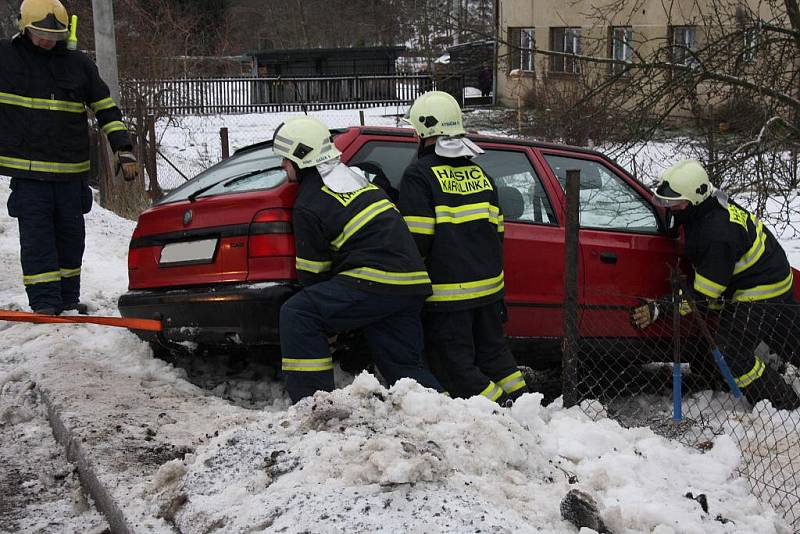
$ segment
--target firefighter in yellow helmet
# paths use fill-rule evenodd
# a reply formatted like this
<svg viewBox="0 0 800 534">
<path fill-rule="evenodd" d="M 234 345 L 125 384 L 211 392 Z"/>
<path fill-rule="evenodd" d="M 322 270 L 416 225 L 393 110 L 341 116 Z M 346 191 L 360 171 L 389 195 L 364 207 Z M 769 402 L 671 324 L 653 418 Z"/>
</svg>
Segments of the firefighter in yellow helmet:
<svg viewBox="0 0 800 534">
<path fill-rule="evenodd" d="M 65 310 L 87 311 L 79 299 L 81 267 L 85 236 L 84 214 L 91 208 L 92 194 L 88 181 L 90 168 L 87 108 L 91 109 L 108 138 L 127 179 L 136 178 L 136 166 L 127 129 L 121 121 L 121 114 L 93 62 L 83 52 L 67 49 L 66 42 L 70 31 L 67 11 L 58 0 L 24 0 L 20 7 L 18 24 L 19 34 L 0 42 L 0 175 L 11 177 L 8 211 L 19 223 L 23 280 L 31 308 L 39 313 L 58 314 Z"/>
<path fill-rule="evenodd" d="M 302 116 L 289 119 L 275 130 L 273 151 L 283 157 L 283 166 L 290 180 L 299 184 L 293 212 L 297 276 L 304 288 L 284 303 L 280 312 L 280 339 L 287 390 L 294 403 L 320 390 L 331 391 L 334 387 L 333 364 L 326 336 L 350 330 L 362 329 L 370 346 L 377 369 L 390 384 L 404 377 L 413 378 L 426 387 L 441 390 L 439 383 L 422 364 L 423 339 L 420 312 L 426 296 L 430 294 L 430 281 L 410 233 L 398 211 L 381 188 L 372 183 L 361 173 L 342 164 L 328 128 L 313 117 Z"/>
<path fill-rule="evenodd" d="M 716 341 L 723 352 L 737 385 L 752 403 L 768 398 L 776 409 L 795 409 L 800 407 L 800 398 L 790 385 L 755 352 L 761 340 L 765 341 L 787 361 L 794 359 L 793 347 L 785 343 L 793 328 L 796 305 L 793 295 L 793 274 L 784 250 L 766 226 L 712 185 L 705 169 L 696 160 L 684 160 L 664 171 L 655 193 L 655 201 L 672 210 L 678 224 L 684 228 L 685 253 L 695 271 L 691 291 L 695 301 L 721 315 Z M 654 301 L 632 310 L 632 322 L 640 328 L 646 328 L 660 317 L 671 316 L 671 310 L 664 310 Z M 688 306 L 681 306 L 682 313 L 689 312 Z"/>
<path fill-rule="evenodd" d="M 484 152 L 465 136 L 460 106 L 451 95 L 437 90 L 420 95 L 410 108 L 407 119 L 414 126 L 420 139 L 418 157 L 405 171 L 400 185 L 398 205 L 425 261 L 432 284 L 433 294 L 427 299 L 423 319 L 426 342 L 426 354 L 432 371 L 452 396 L 462 397 L 481 395 L 504 405 L 528 390 L 505 338 L 502 323 L 505 313 L 503 259 L 502 245 L 504 226 L 495 183 L 471 158 Z"/>
</svg>

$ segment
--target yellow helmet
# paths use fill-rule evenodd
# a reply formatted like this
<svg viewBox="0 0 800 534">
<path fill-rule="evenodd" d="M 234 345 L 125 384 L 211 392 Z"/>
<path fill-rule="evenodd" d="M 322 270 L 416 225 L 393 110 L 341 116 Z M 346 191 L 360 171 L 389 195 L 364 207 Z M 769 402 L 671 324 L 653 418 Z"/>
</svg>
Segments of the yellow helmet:
<svg viewBox="0 0 800 534">
<path fill-rule="evenodd" d="M 458 103 L 450 94 L 440 91 L 430 91 L 422 95 L 415 100 L 408 112 L 406 119 L 413 125 L 421 139 L 437 136 L 452 136 L 465 135 L 467 131 L 463 128 L 461 108 Z"/>
<path fill-rule="evenodd" d="M 276 129 L 273 138 L 273 151 L 277 154 L 294 162 L 301 168 L 313 167 L 340 156 L 341 152 L 335 147 L 329 129 L 320 121 L 310 116 L 300 116 L 290 118 Z"/>
<path fill-rule="evenodd" d="M 28 30 L 37 35 L 52 40 L 65 40 L 68 36 L 69 17 L 66 9 L 59 0 L 24 0 L 20 7 L 18 26 L 21 34 Z"/>
<path fill-rule="evenodd" d="M 693 205 L 698 205 L 708 198 L 715 190 L 709 179 L 708 174 L 699 162 L 695 160 L 684 160 L 668 168 L 661 176 L 660 181 L 655 193 L 655 200 L 660 204 L 668 207 L 682 201 L 688 201 Z"/>
</svg>

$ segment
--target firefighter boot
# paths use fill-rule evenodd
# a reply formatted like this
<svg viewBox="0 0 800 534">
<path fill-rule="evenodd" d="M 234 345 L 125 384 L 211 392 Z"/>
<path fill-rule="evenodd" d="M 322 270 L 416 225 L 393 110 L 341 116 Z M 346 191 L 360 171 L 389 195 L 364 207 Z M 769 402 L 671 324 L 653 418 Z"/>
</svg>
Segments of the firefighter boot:
<svg viewBox="0 0 800 534">
<path fill-rule="evenodd" d="M 756 380 L 750 385 L 743 389 L 744 396 L 754 405 L 761 400 L 769 400 L 775 409 L 780 410 L 794 410 L 800 408 L 800 398 L 792 386 L 786 382 L 780 374 L 774 369 L 767 365 L 761 377 Z"/>
<path fill-rule="evenodd" d="M 75 311 L 81 315 L 88 315 L 89 308 L 87 304 L 80 302 L 76 302 L 68 304 L 64 306 L 62 311 Z"/>
</svg>

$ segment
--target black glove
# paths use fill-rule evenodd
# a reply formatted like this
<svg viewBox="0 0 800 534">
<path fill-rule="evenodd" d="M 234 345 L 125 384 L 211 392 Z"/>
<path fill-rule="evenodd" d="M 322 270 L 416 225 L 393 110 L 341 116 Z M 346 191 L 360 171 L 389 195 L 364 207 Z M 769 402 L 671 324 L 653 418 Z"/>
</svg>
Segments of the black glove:
<svg viewBox="0 0 800 534">
<path fill-rule="evenodd" d="M 637 307 L 632 310 L 630 318 L 633 325 L 640 329 L 645 329 L 654 323 L 661 315 L 658 303 L 652 300 L 646 302 L 644 305 Z"/>
<path fill-rule="evenodd" d="M 132 181 L 136 179 L 139 173 L 137 160 L 135 155 L 130 150 L 121 150 L 116 152 L 115 156 L 116 162 L 116 175 L 121 171 L 125 181 Z"/>
</svg>

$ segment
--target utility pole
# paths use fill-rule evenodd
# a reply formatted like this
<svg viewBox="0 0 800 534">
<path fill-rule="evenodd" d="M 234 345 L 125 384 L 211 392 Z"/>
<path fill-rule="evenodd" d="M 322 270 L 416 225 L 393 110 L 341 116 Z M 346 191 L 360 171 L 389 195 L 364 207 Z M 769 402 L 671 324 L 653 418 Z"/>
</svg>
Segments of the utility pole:
<svg viewBox="0 0 800 534">
<path fill-rule="evenodd" d="M 96 59 L 100 75 L 109 87 L 112 97 L 116 103 L 120 104 L 120 90 L 119 85 L 113 7 L 113 0 L 92 0 Z"/>
</svg>

